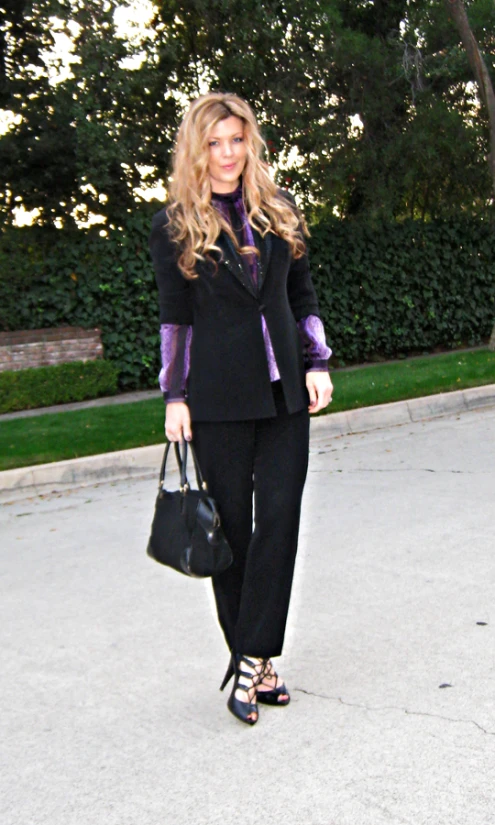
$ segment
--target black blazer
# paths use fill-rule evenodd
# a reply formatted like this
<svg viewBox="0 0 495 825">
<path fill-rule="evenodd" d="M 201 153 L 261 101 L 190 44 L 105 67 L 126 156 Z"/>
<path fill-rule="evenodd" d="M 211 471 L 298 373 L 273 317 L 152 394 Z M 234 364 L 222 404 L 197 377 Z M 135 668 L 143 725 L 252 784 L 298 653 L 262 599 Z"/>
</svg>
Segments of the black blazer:
<svg viewBox="0 0 495 825">
<path fill-rule="evenodd" d="M 199 262 L 196 270 L 199 276 L 196 280 L 186 280 L 178 268 L 176 246 L 171 242 L 167 228 L 168 219 L 164 208 L 153 217 L 150 246 L 159 291 L 161 324 L 185 324 L 193 326 L 190 369 L 187 387 L 187 400 L 193 421 L 228 421 L 271 417 L 276 415 L 268 368 L 260 315 L 264 315 L 273 347 L 288 411 L 294 413 L 304 408 L 308 403 L 301 343 L 296 321 L 310 314 L 319 315 L 317 299 L 310 275 L 307 256 L 296 260 L 291 257 L 289 244 L 271 232 L 263 238 L 253 229 L 253 234 L 260 253 L 260 274 L 258 288 L 251 282 L 229 236 L 222 231 L 217 241 L 223 256 L 216 255 L 217 267 L 211 261 Z"/>
</svg>

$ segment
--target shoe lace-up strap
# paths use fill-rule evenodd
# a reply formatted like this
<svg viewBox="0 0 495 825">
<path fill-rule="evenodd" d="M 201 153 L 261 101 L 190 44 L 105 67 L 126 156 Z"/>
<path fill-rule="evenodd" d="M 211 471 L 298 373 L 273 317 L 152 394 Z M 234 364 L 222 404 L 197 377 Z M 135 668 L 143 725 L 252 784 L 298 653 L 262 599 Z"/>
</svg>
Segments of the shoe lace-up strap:
<svg viewBox="0 0 495 825">
<path fill-rule="evenodd" d="M 275 686 L 278 681 L 278 674 L 275 670 L 273 666 L 271 659 L 265 659 L 265 667 L 262 679 L 260 681 L 264 683 L 264 679 L 275 679 Z"/>
<path fill-rule="evenodd" d="M 256 688 L 262 682 L 265 677 L 268 659 L 253 660 L 246 656 L 240 656 L 238 659 L 238 674 L 239 678 L 242 677 L 250 683 L 246 685 L 241 683 L 238 679 L 237 688 L 246 693 Z M 251 669 L 250 671 L 244 669 L 243 665 Z"/>
</svg>

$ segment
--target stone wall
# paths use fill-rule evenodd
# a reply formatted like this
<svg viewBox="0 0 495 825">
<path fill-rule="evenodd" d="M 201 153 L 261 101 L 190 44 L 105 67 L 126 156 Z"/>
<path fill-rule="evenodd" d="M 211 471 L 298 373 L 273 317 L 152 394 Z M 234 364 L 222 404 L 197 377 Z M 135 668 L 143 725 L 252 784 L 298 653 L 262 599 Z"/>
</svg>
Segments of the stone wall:
<svg viewBox="0 0 495 825">
<path fill-rule="evenodd" d="M 99 329 L 86 330 L 78 327 L 61 327 L 63 328 L 4 332 L 0 332 L 0 371 L 25 369 L 33 367 L 46 366 L 70 362 L 93 360 L 103 357 L 103 347 L 101 341 L 101 334 Z"/>
</svg>

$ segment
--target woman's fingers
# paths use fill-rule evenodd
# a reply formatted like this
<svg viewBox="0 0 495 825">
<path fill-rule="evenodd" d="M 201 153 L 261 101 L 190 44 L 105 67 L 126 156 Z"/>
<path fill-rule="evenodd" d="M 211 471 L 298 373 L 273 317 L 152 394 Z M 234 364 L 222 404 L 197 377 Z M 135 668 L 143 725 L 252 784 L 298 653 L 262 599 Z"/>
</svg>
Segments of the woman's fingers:
<svg viewBox="0 0 495 825">
<path fill-rule="evenodd" d="M 314 414 L 325 408 L 330 402 L 332 397 L 333 387 L 329 374 L 326 372 L 308 372 L 306 376 L 306 383 L 310 400 L 309 411 Z"/>
<path fill-rule="evenodd" d="M 308 382 L 307 386 L 309 397 L 310 404 L 309 405 L 309 409 L 312 410 L 318 402 L 318 397 L 316 388 L 313 382 Z"/>
<path fill-rule="evenodd" d="M 317 408 L 316 407 L 315 412 L 317 412 L 327 407 L 330 402 L 331 402 L 332 398 L 332 392 L 330 388 L 325 388 L 319 396 Z"/>
<path fill-rule="evenodd" d="M 165 433 L 168 440 L 174 442 L 178 442 L 183 438 L 187 441 L 191 441 L 192 437 L 190 414 L 188 406 L 183 402 L 171 402 L 166 406 Z"/>
<path fill-rule="evenodd" d="M 184 439 L 188 442 L 192 440 L 192 434 L 191 427 L 190 418 L 189 415 L 187 421 L 184 421 L 183 424 L 182 431 Z"/>
<path fill-rule="evenodd" d="M 332 400 L 333 386 L 330 379 L 330 381 L 329 386 L 324 387 L 322 402 L 322 408 L 326 407 L 331 401 Z"/>
</svg>

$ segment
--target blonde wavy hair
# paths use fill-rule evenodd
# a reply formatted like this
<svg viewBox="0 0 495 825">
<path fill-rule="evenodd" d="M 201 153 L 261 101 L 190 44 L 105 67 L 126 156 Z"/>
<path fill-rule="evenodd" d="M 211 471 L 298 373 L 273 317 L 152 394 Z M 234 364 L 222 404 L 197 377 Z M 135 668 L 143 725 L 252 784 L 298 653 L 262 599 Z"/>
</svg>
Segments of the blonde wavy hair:
<svg viewBox="0 0 495 825">
<path fill-rule="evenodd" d="M 280 192 L 268 173 L 268 165 L 261 159 L 266 146 L 261 136 L 253 111 L 246 102 L 234 94 L 213 92 L 199 97 L 192 102 L 179 128 L 173 159 L 172 174 L 167 211 L 169 234 L 179 249 L 178 265 L 185 277 L 192 280 L 198 276 L 195 270 L 197 262 L 212 258 L 211 253 L 221 251 L 215 243 L 221 230 L 227 232 L 240 254 L 257 250 L 250 247 L 240 247 L 231 226 L 212 204 L 212 192 L 209 171 L 209 136 L 217 123 L 232 116 L 239 118 L 243 123 L 243 130 L 247 153 L 242 177 L 243 197 L 249 222 L 263 237 L 270 232 L 282 237 L 289 244 L 293 258 L 300 258 L 306 250 L 303 234 L 309 235 L 304 219 Z"/>
</svg>

